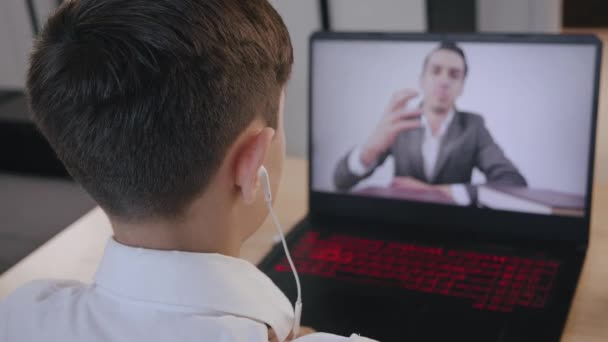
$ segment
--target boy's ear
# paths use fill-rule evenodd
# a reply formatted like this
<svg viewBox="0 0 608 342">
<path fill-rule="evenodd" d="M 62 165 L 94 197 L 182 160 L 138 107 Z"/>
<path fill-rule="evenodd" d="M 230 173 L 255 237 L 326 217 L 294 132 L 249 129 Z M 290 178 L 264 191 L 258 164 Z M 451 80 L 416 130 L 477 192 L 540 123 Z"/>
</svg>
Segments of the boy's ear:
<svg viewBox="0 0 608 342">
<path fill-rule="evenodd" d="M 241 197 L 246 204 L 252 204 L 255 200 L 257 196 L 257 192 L 260 186 L 259 182 L 258 171 L 263 164 L 275 133 L 275 130 L 269 127 L 265 127 L 261 131 L 245 140 L 240 148 L 240 152 L 235 162 L 236 168 L 235 176 L 236 174 L 235 185 L 239 188 Z"/>
</svg>

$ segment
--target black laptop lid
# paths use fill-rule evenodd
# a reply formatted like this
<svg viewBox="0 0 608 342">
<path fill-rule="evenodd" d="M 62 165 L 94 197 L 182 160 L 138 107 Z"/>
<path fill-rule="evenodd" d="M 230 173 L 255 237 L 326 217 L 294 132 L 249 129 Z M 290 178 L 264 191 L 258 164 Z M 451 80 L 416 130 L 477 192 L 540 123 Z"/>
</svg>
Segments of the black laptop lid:
<svg viewBox="0 0 608 342">
<path fill-rule="evenodd" d="M 377 220 L 407 224 L 405 232 L 422 226 L 539 239 L 587 242 L 589 229 L 601 43 L 593 36 L 526 35 L 451 35 L 360 33 L 319 33 L 312 36 L 310 46 L 310 156 L 310 206 L 312 214 Z"/>
</svg>

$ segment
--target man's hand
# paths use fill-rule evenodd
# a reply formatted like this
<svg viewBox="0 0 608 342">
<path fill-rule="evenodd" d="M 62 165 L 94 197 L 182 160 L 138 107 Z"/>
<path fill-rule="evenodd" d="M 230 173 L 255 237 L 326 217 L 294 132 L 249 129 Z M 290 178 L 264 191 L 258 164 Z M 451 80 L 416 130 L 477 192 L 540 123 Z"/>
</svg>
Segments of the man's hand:
<svg viewBox="0 0 608 342">
<path fill-rule="evenodd" d="M 432 190 L 433 186 L 429 184 L 419 180 L 411 177 L 407 177 L 397 176 L 392 180 L 391 185 L 393 187 L 405 189 L 410 190 Z"/>
<path fill-rule="evenodd" d="M 362 164 L 368 167 L 372 166 L 378 159 L 394 142 L 399 133 L 420 127 L 420 120 L 421 110 L 407 110 L 407 105 L 410 100 L 418 95 L 416 91 L 408 89 L 394 93 L 388 106 L 385 111 L 383 116 L 370 136 L 362 147 L 361 154 L 361 160 Z"/>
<path fill-rule="evenodd" d="M 301 325 L 297 338 L 310 334 L 315 333 L 316 331 L 310 327 L 302 326 Z M 277 337 L 276 334 L 273 329 L 269 327 L 268 330 L 268 341 L 271 342 L 279 342 Z M 294 339 L 292 331 L 287 338 L 286 341 L 291 341 Z"/>
<path fill-rule="evenodd" d="M 419 190 L 440 191 L 449 198 L 453 200 L 453 196 L 449 185 L 432 185 L 427 183 L 411 177 L 407 177 L 397 176 L 392 181 L 390 185 L 397 188 L 401 188 L 407 190 Z"/>
</svg>

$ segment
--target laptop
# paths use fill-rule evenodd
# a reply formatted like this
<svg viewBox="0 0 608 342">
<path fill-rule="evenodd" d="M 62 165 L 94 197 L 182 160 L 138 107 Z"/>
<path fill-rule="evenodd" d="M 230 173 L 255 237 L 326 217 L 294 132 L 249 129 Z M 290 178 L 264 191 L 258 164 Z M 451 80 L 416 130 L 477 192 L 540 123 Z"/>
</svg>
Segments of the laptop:
<svg viewBox="0 0 608 342">
<path fill-rule="evenodd" d="M 558 341 L 562 333 L 588 247 L 590 224 L 601 43 L 594 35 L 425 34 L 331 32 L 314 34 L 310 40 L 309 167 L 309 212 L 290 233 L 287 240 L 302 283 L 303 314 L 301 323 L 322 331 L 345 335 L 356 333 L 382 341 Z M 294 301 L 296 285 L 280 244 L 258 266 Z"/>
</svg>

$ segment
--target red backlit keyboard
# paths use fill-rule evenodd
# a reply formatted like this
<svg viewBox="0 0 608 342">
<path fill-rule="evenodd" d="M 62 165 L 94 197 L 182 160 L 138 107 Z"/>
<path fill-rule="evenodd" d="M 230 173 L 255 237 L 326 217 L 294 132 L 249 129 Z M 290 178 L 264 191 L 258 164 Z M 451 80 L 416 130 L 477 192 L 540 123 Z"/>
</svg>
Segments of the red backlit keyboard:
<svg viewBox="0 0 608 342">
<path fill-rule="evenodd" d="M 486 254 L 477 252 L 379 240 L 372 240 L 337 234 L 322 238 L 318 232 L 308 232 L 291 249 L 292 255 L 297 271 L 303 275 L 312 275 L 358 282 L 401 287 L 409 290 L 441 295 L 473 299 L 473 308 L 478 309 L 505 312 L 512 312 L 516 306 L 530 308 L 543 308 L 546 304 L 559 266 L 558 262 L 545 259 Z M 290 272 L 289 262 L 285 259 L 274 267 L 276 272 Z"/>
</svg>

